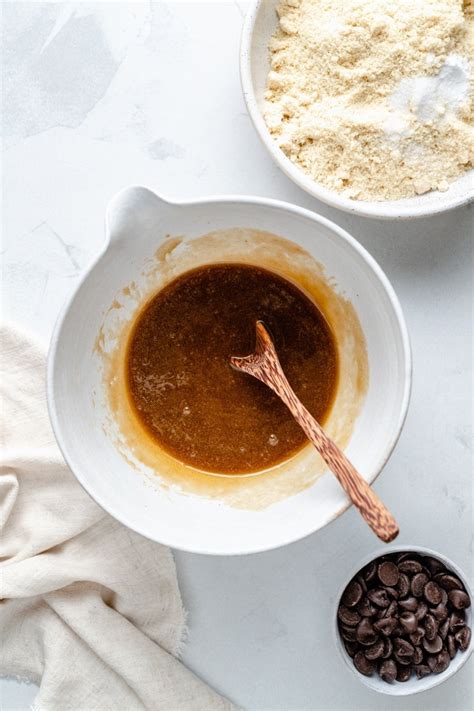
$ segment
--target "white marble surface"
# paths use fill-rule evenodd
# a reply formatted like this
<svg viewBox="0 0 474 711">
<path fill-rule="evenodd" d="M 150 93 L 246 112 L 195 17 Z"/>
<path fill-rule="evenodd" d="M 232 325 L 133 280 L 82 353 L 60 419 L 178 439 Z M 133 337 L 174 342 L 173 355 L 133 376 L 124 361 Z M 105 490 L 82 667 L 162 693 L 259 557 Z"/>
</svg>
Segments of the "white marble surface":
<svg viewBox="0 0 474 711">
<path fill-rule="evenodd" d="M 400 543 L 427 545 L 452 557 L 469 574 L 472 551 L 471 415 L 472 329 L 472 209 L 466 208 L 439 218 L 400 223 L 386 223 L 354 218 L 318 203 L 291 184 L 272 163 L 258 141 L 244 108 L 238 77 L 239 34 L 246 2 L 213 3 L 3 2 L 4 44 L 4 200 L 3 239 L 4 315 L 31 330 L 47 344 L 59 308 L 103 240 L 103 209 L 112 193 L 131 183 L 144 183 L 174 199 L 211 194 L 240 193 L 276 197 L 309 207 L 344 226 L 369 249 L 386 271 L 401 299 L 411 334 L 414 356 L 414 382 L 412 400 L 406 426 L 395 452 L 376 485 L 401 522 Z M 412 710 L 466 711 L 472 708 L 472 661 L 448 683 L 419 697 L 397 700 L 371 693 L 342 667 L 335 654 L 330 631 L 335 589 L 348 567 L 379 545 L 352 510 L 323 531 L 285 549 L 242 558 L 217 558 L 176 553 L 180 582 L 189 616 L 190 635 L 183 660 L 207 681 L 246 709 L 341 711 Z M 36 689 L 10 681 L 2 683 L 2 709 L 28 709 Z"/>
</svg>

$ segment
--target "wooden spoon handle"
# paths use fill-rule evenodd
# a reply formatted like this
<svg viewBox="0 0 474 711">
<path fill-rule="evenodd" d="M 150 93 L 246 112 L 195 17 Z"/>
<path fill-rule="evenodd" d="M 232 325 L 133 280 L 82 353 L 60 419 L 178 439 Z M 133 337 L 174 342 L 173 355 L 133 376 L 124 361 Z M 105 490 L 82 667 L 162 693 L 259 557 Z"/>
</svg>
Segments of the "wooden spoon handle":
<svg viewBox="0 0 474 711">
<path fill-rule="evenodd" d="M 302 410 L 298 414 L 292 413 L 330 469 L 335 474 L 341 485 L 368 524 L 379 538 L 385 542 L 390 542 L 398 535 L 399 529 L 394 518 L 377 495 L 358 472 L 342 451 L 325 433 L 311 414 L 302 406 Z"/>
<path fill-rule="evenodd" d="M 305 433 L 334 474 L 365 520 L 379 538 L 386 542 L 390 542 L 397 536 L 399 529 L 396 521 L 375 493 L 333 441 L 325 433 L 319 424 L 299 400 L 290 385 L 281 366 L 270 335 L 262 322 L 258 321 L 256 325 L 256 352 L 246 357 L 231 357 L 231 364 L 236 368 L 251 375 L 264 383 L 274 391 L 286 405 Z"/>
<path fill-rule="evenodd" d="M 290 410 L 295 418 L 328 466 L 335 475 L 343 488 L 368 524 L 379 538 L 385 542 L 390 542 L 398 535 L 399 529 L 395 519 L 375 493 L 335 443 L 329 438 L 316 420 L 300 401 L 292 389 L 283 372 L 280 370 L 273 373 L 273 377 L 266 382 L 279 396 Z"/>
</svg>

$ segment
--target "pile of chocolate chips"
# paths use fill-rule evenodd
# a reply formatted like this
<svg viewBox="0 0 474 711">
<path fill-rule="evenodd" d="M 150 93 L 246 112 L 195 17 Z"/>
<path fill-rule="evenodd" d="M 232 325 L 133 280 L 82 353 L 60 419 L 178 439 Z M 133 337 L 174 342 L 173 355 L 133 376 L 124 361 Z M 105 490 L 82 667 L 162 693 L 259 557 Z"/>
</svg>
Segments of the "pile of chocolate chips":
<svg viewBox="0 0 474 711">
<path fill-rule="evenodd" d="M 384 556 L 371 562 L 353 578 L 344 591 L 338 609 L 338 626 L 345 647 L 359 673 L 370 676 L 375 672 L 386 682 L 407 682 L 414 672 L 419 680 L 432 673 L 440 673 L 446 670 L 458 650 L 468 650 L 472 630 L 466 625 L 465 610 L 472 604 L 461 581 L 437 559 L 410 552 L 403 552 Z"/>
</svg>

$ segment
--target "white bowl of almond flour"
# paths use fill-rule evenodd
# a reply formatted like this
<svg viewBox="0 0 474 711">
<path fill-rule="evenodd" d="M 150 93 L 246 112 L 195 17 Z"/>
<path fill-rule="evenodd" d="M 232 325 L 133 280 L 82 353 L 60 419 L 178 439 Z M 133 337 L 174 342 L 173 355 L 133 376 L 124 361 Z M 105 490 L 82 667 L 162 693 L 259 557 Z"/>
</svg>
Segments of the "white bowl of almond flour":
<svg viewBox="0 0 474 711">
<path fill-rule="evenodd" d="M 277 164 L 295 183 L 315 197 L 335 207 L 366 216 L 392 219 L 417 217 L 446 211 L 470 202 L 474 196 L 474 0 L 262 0 L 253 4 L 245 19 L 241 48 L 241 79 L 247 107 L 258 134 Z"/>
</svg>

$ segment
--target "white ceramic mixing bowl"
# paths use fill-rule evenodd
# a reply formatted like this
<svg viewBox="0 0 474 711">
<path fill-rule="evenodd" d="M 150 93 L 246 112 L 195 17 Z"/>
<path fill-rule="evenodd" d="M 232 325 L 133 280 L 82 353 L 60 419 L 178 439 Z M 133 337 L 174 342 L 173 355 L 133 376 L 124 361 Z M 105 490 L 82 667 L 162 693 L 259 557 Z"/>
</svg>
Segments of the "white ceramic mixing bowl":
<svg viewBox="0 0 474 711">
<path fill-rule="evenodd" d="M 311 264 L 313 258 L 322 265 L 332 284 L 354 308 L 366 341 L 369 372 L 368 389 L 345 452 L 369 482 L 373 482 L 390 455 L 400 433 L 408 407 L 411 378 L 411 361 L 408 335 L 399 302 L 385 275 L 365 249 L 337 225 L 307 210 L 278 201 L 245 197 L 223 197 L 173 204 L 142 187 L 124 189 L 112 200 L 107 213 L 107 239 L 103 252 L 82 279 L 58 321 L 50 348 L 48 368 L 48 395 L 51 421 L 64 457 L 80 482 L 98 504 L 128 527 L 149 538 L 179 549 L 208 554 L 240 554 L 266 550 L 295 541 L 321 528 L 342 513 L 350 503 L 333 475 L 327 472 L 312 485 L 269 506 L 253 509 L 158 484 L 159 476 L 137 470 L 133 448 L 126 452 L 111 411 L 107 413 L 104 378 L 97 352 L 105 358 L 114 345 L 113 334 L 107 346 L 104 327 L 119 314 L 127 322 L 140 305 L 140 298 L 130 302 L 134 292 L 139 294 L 142 279 L 152 280 L 184 258 L 202 236 L 214 232 L 213 243 L 217 261 L 225 261 L 233 229 L 246 227 L 238 241 L 244 254 L 251 254 L 251 240 L 247 243 L 248 228 L 278 235 L 303 253 L 303 264 Z M 271 245 L 264 254 L 271 257 Z M 291 470 L 284 476 L 291 482 Z"/>
<path fill-rule="evenodd" d="M 262 115 L 269 65 L 268 43 L 277 27 L 277 15 L 275 9 L 279 0 L 256 0 L 249 9 L 244 22 L 241 40 L 240 64 L 243 93 L 250 116 L 261 140 L 273 159 L 286 175 L 301 188 L 318 199 L 334 207 L 363 216 L 388 219 L 414 218 L 444 212 L 472 201 L 474 197 L 474 170 L 469 171 L 451 183 L 447 192 L 433 191 L 419 196 L 393 201 L 362 201 L 349 199 L 315 182 L 288 158 L 278 146 L 268 129 Z"/>
</svg>

